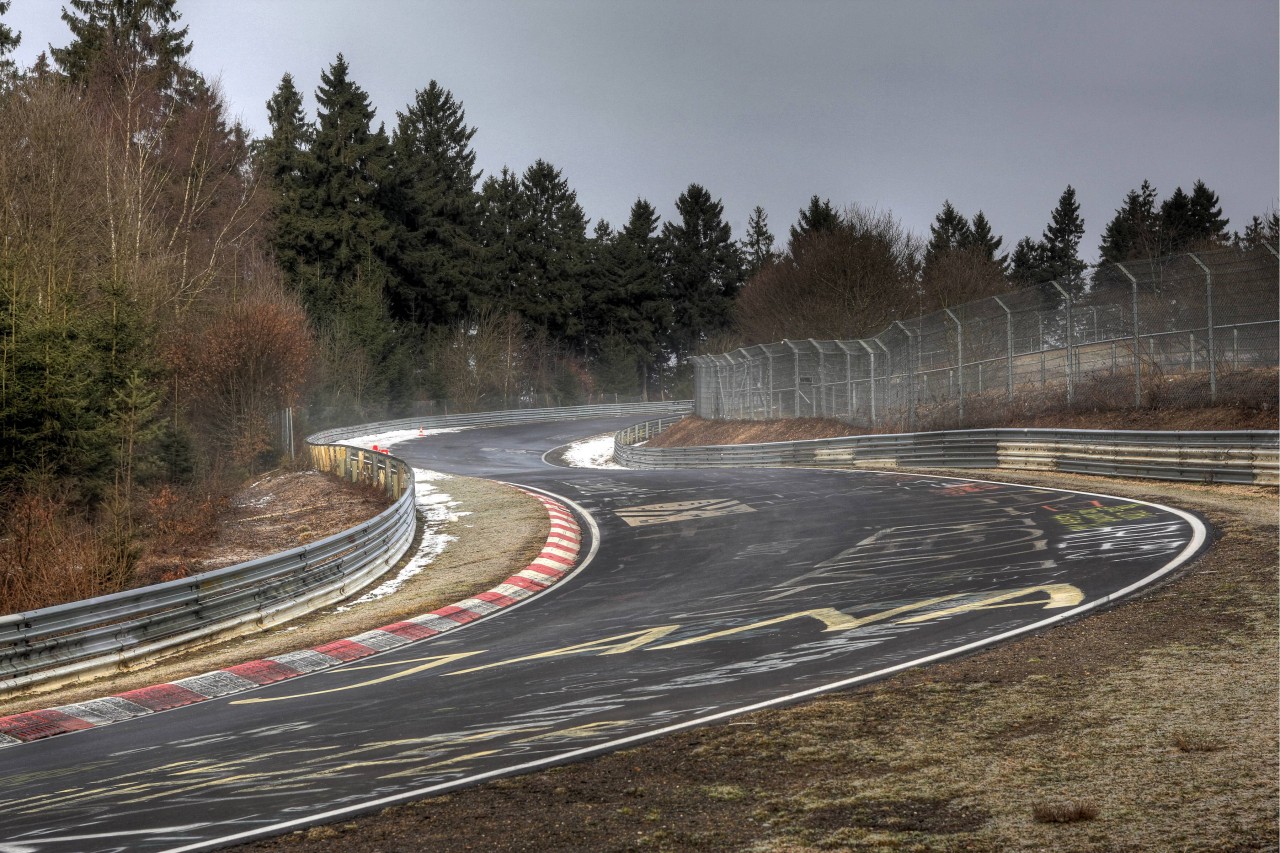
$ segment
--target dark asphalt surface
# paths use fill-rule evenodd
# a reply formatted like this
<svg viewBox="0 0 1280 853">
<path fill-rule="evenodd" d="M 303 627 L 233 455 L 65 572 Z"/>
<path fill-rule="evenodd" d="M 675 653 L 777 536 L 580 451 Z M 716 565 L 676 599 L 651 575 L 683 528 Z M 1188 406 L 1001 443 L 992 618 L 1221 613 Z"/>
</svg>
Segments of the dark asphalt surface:
<svg viewBox="0 0 1280 853">
<path fill-rule="evenodd" d="M 0 852 L 204 849 L 292 829 L 492 777 L 578 757 L 764 703 L 785 701 L 1066 616 L 1186 561 L 1203 542 L 1203 529 L 1195 518 L 1131 500 L 911 474 L 804 470 L 628 471 L 565 469 L 545 464 L 542 452 L 575 439 L 617 429 L 636 418 L 469 430 L 400 443 L 394 452 L 421 468 L 507 480 L 576 501 L 598 525 L 598 550 L 585 568 L 538 597 L 449 634 L 306 677 L 124 723 L 0 750 Z"/>
</svg>

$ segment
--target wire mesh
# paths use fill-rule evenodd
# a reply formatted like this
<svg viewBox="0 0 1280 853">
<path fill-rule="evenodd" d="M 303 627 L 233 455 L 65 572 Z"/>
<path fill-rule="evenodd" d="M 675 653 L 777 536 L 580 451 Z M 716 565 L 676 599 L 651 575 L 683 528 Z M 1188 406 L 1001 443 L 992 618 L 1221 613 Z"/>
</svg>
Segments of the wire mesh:
<svg viewBox="0 0 1280 853">
<path fill-rule="evenodd" d="M 1274 394 L 1277 350 L 1279 256 L 1268 246 L 1244 252 L 1233 249 L 1100 266 L 1089 277 L 1047 283 L 896 322 L 873 337 L 854 340 L 789 340 L 695 358 L 694 412 L 705 418 L 758 420 L 791 417 L 833 417 L 864 427 L 910 430 L 990 421 L 1034 402 L 1038 406 L 1182 405 L 1236 400 L 1251 394 Z"/>
</svg>

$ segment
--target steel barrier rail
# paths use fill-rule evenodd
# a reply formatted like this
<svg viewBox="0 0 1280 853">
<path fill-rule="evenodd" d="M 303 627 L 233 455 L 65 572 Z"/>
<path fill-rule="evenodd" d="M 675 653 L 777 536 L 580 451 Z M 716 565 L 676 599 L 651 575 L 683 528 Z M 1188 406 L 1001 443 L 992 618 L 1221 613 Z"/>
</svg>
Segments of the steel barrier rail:
<svg viewBox="0 0 1280 853">
<path fill-rule="evenodd" d="M 992 429 L 858 436 L 760 444 L 665 448 L 647 448 L 640 444 L 665 429 L 677 419 L 661 419 L 638 424 L 615 435 L 615 461 L 630 468 L 673 468 L 770 466 L 878 468 L 919 467 L 1010 468 L 1187 481 L 1275 485 L 1280 481 L 1280 431 L 1175 432 L 1049 429 Z"/>
<path fill-rule="evenodd" d="M 125 667 L 131 661 L 187 646 L 255 631 L 345 598 L 382 576 L 407 550 L 415 534 L 416 510 L 412 470 L 405 462 L 383 454 L 342 448 L 343 469 L 333 472 L 356 480 L 380 485 L 396 498 L 393 504 L 374 518 L 332 536 L 287 551 L 178 580 L 26 612 L 0 616 L 0 696 L 38 685 L 46 687 Z"/>
<path fill-rule="evenodd" d="M 327 430 L 307 438 L 312 467 L 358 482 L 375 484 L 396 498 L 392 506 L 371 520 L 330 537 L 291 550 L 186 578 L 95 598 L 0 617 L 0 696 L 38 685 L 46 687 L 125 667 L 129 662 L 187 646 L 235 636 L 287 620 L 346 597 L 373 582 L 397 562 L 413 541 L 416 517 L 412 467 L 393 456 L 335 443 L 347 438 L 396 430 L 494 426 L 528 422 L 595 417 L 686 413 L 692 408 L 689 401 L 642 404 L 621 404 L 523 410 L 402 419 Z"/>
<path fill-rule="evenodd" d="M 684 415 L 692 410 L 692 400 L 625 404 L 596 404 L 583 406 L 509 410 L 436 416 L 412 417 L 325 430 L 309 437 L 308 441 L 315 443 L 332 443 L 374 433 L 404 430 L 499 426 L 544 421 L 651 414 L 658 415 Z"/>
</svg>

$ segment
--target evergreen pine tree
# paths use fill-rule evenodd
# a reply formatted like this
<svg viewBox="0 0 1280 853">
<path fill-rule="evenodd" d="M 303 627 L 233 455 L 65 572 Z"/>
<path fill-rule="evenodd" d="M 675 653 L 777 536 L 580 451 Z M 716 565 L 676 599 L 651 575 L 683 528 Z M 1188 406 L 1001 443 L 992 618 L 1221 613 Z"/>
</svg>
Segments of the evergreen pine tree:
<svg viewBox="0 0 1280 853">
<path fill-rule="evenodd" d="M 176 9 L 176 0 L 68 0 L 70 8 L 63 7 L 62 18 L 72 32 L 73 41 L 65 47 L 52 49 L 54 62 L 72 83 L 85 85 L 101 74 L 115 86 L 127 84 L 137 78 L 144 79 L 147 85 L 168 96 L 185 101 L 192 93 L 198 75 L 184 63 L 191 50 L 187 27 L 176 28 L 181 16 Z"/>
<path fill-rule="evenodd" d="M 1079 258 L 1078 249 L 1085 230 L 1083 219 L 1079 216 L 1079 206 L 1074 188 L 1068 185 L 1060 197 L 1058 204 L 1052 213 L 1050 222 L 1043 234 L 1042 274 L 1048 279 L 1060 280 L 1064 287 L 1070 281 L 1075 281 L 1088 266 Z M 1050 288 L 1045 293 L 1057 292 Z"/>
<path fill-rule="evenodd" d="M 1189 238 L 1192 242 L 1203 244 L 1223 244 L 1227 239 L 1226 227 L 1230 221 L 1223 217 L 1218 195 L 1207 188 L 1202 180 L 1196 180 L 1189 200 L 1188 221 Z"/>
<path fill-rule="evenodd" d="M 393 143 L 396 200 L 392 211 L 399 228 L 400 265 L 397 271 L 403 283 L 396 300 L 397 314 L 421 323 L 451 323 L 466 313 L 478 311 L 482 300 L 478 231 L 480 219 L 479 172 L 475 170 L 476 155 L 470 144 L 476 128 L 467 126 L 462 104 L 434 80 L 416 95 L 413 103 L 401 114 Z"/>
<path fill-rule="evenodd" d="M 775 239 L 768 227 L 767 215 L 761 206 L 756 206 L 748 218 L 747 233 L 742 245 L 746 265 L 745 278 L 749 279 L 776 260 L 777 256 L 773 248 Z"/>
<path fill-rule="evenodd" d="M 998 254 L 1003 242 L 1003 237 L 995 236 L 983 211 L 979 210 L 973 217 L 970 230 L 960 243 L 960 248 L 976 248 L 983 258 L 998 265 L 1003 274 L 1008 272 L 1009 256 L 1005 254 Z"/>
<path fill-rule="evenodd" d="M 832 207 L 830 200 L 820 200 L 819 196 L 813 195 L 807 208 L 800 211 L 797 224 L 790 228 L 790 236 L 789 249 L 793 254 L 798 243 L 805 237 L 813 233 L 825 233 L 837 230 L 841 224 L 840 214 Z"/>
<path fill-rule="evenodd" d="M 318 123 L 311 149 L 314 166 L 312 182 L 314 193 L 316 264 L 334 281 L 348 281 L 372 260 L 384 258 L 390 247 L 391 231 L 382 202 L 381 190 L 388 178 L 390 145 L 383 128 L 372 128 L 375 112 L 366 93 L 348 77 L 349 67 L 341 53 L 327 71 L 322 73 L 321 86 L 317 91 Z"/>
<path fill-rule="evenodd" d="M 662 345 L 672 312 L 664 290 L 658 252 L 657 225 L 659 218 L 653 206 L 639 198 L 633 205 L 627 223 L 608 243 L 603 276 L 593 278 L 587 301 L 589 315 L 592 319 L 588 332 L 588 341 L 594 354 L 607 361 L 610 372 L 614 374 L 613 389 L 630 394 L 637 390 L 645 397 L 662 356 Z M 630 369 L 630 381 L 625 388 L 618 387 L 617 376 L 623 369 Z"/>
<path fill-rule="evenodd" d="M 341 336 L 361 342 L 374 371 L 370 397 L 386 394 L 393 397 L 403 392 L 408 372 L 399 328 L 389 315 L 387 294 L 398 285 L 388 263 L 395 251 L 394 230 L 387 216 L 386 188 L 390 182 L 390 144 L 382 127 L 372 128 L 375 113 L 365 92 L 348 77 L 349 67 L 341 53 L 325 73 L 317 90 L 318 120 L 311 147 L 311 177 L 304 200 L 308 212 L 303 243 L 307 250 L 305 269 L 300 269 L 301 293 L 308 311 L 321 329 L 340 329 Z"/>
<path fill-rule="evenodd" d="M 1160 205 L 1160 223 L 1161 255 L 1181 253 L 1194 237 L 1192 222 L 1191 199 L 1179 185 L 1170 197 Z"/>
<path fill-rule="evenodd" d="M 1102 261 L 1110 263 L 1121 262 L 1142 258 L 1155 258 L 1160 252 L 1160 221 L 1155 209 L 1157 190 L 1145 179 L 1139 189 L 1132 190 L 1126 195 L 1123 207 L 1117 210 L 1115 216 L 1105 228 L 1099 248 L 1099 256 Z"/>
<path fill-rule="evenodd" d="M 680 220 L 666 223 L 663 228 L 665 274 L 674 314 L 671 335 L 674 354 L 683 361 L 707 338 L 727 330 L 731 324 L 734 300 L 743 280 L 743 266 L 738 246 L 733 240 L 729 224 L 723 221 L 723 204 L 698 184 L 691 184 L 675 203 Z"/>
<path fill-rule="evenodd" d="M 479 229 L 482 267 L 487 288 L 480 298 L 489 309 L 502 313 L 517 311 L 517 295 L 523 289 L 527 278 L 522 251 L 529 226 L 526 214 L 526 201 L 522 193 L 519 176 L 504 166 L 498 176 L 491 175 L 483 181 L 481 189 L 481 220 Z"/>
<path fill-rule="evenodd" d="M 1253 215 L 1243 234 L 1237 233 L 1233 235 L 1232 244 L 1237 248 L 1244 251 L 1254 250 L 1268 244 L 1276 246 L 1280 238 L 1280 213 L 1273 212 L 1264 217 Z"/>
<path fill-rule="evenodd" d="M 292 76 L 286 72 L 267 106 L 268 118 L 271 133 L 256 147 L 263 174 L 274 191 L 272 233 L 276 256 L 290 284 L 301 287 L 300 272 L 313 248 L 307 245 L 310 211 L 304 209 L 305 199 L 310 191 L 314 168 L 310 152 L 314 128 L 306 118 L 301 95 L 295 87 Z"/>
<path fill-rule="evenodd" d="M 1010 259 L 1010 267 L 1009 276 L 1012 282 L 1021 286 L 1041 283 L 1045 280 L 1043 255 L 1044 251 L 1043 245 L 1033 240 L 1029 237 L 1024 237 L 1016 245 Z"/>
<path fill-rule="evenodd" d="M 949 200 L 945 200 L 943 208 L 930 226 L 930 240 L 925 250 L 924 263 L 926 270 L 941 257 L 951 251 L 967 247 L 972 237 L 972 231 L 968 219 L 956 210 Z"/>
<path fill-rule="evenodd" d="M 15 31 L 0 21 L 0 82 L 11 75 L 17 70 L 13 60 L 4 57 L 10 53 L 21 43 L 21 34 Z M 7 13 L 11 4 L 10 0 L 0 0 L 0 17 Z"/>
<path fill-rule="evenodd" d="M 519 251 L 524 278 L 516 295 L 518 311 L 536 328 L 545 330 L 550 339 L 580 344 L 582 335 L 583 285 L 586 249 L 586 219 L 573 191 L 558 169 L 540 158 L 526 170 L 521 179 L 520 188 L 527 220 L 527 227 Z"/>
</svg>

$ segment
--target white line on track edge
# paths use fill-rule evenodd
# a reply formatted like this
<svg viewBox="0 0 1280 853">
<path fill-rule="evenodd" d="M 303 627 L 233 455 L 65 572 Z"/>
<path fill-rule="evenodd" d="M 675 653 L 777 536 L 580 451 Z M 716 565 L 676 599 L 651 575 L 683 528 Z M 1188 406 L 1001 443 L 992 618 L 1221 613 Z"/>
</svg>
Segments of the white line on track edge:
<svg viewBox="0 0 1280 853">
<path fill-rule="evenodd" d="M 1068 489 L 923 473 L 919 476 L 1005 485 L 1137 502 L 1173 513 L 1189 523 L 1193 531 L 1192 541 L 1169 562 L 1150 575 L 1124 588 L 1066 612 L 992 637 L 864 674 L 763 701 L 551 756 L 316 814 L 167 850 L 163 853 L 190 853 L 279 834 L 287 830 L 321 823 L 345 815 L 366 812 L 500 777 L 560 764 L 743 714 L 774 707 L 884 677 L 911 668 L 977 650 L 1072 619 L 1125 596 L 1166 576 L 1193 556 L 1208 538 L 1204 523 L 1193 515 L 1182 510 L 1139 499 Z M 534 489 L 572 505 L 591 526 L 593 543 L 588 557 L 574 574 L 592 560 L 598 550 L 599 532 L 593 518 L 577 503 L 541 489 Z M 871 473 L 901 475 L 905 471 L 850 471 L 846 469 L 814 468 L 797 469 L 787 466 L 766 466 L 787 470 L 822 470 L 839 473 Z"/>
</svg>

